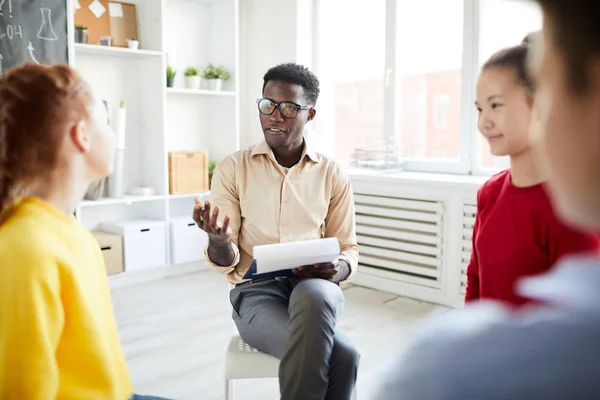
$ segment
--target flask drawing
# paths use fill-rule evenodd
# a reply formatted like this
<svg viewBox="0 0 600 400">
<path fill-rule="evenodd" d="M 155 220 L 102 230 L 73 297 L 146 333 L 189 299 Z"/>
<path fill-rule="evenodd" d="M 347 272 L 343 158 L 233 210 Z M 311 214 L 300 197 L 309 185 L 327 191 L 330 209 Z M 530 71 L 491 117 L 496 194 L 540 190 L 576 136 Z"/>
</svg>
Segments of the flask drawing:
<svg viewBox="0 0 600 400">
<path fill-rule="evenodd" d="M 36 37 L 45 40 L 53 41 L 51 40 L 57 40 L 58 38 L 53 28 L 51 20 L 51 9 L 43 6 L 40 10 L 42 14 L 42 23 Z"/>
</svg>

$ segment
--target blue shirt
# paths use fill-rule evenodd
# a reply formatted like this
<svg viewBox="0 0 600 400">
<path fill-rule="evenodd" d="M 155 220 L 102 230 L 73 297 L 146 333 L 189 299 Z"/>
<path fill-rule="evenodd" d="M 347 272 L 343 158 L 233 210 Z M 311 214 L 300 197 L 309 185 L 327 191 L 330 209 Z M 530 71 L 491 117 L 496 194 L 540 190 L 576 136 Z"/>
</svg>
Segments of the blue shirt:
<svg viewBox="0 0 600 400">
<path fill-rule="evenodd" d="M 545 400 L 600 399 L 600 259 L 592 256 L 576 256 L 566 260 L 546 274 L 521 280 L 518 291 L 525 296 L 543 301 L 543 306 L 529 306 L 515 312 L 495 303 L 483 302 L 457 310 L 450 311 L 425 322 L 413 340 L 386 373 L 378 400 L 403 400 L 528 399 Z"/>
</svg>

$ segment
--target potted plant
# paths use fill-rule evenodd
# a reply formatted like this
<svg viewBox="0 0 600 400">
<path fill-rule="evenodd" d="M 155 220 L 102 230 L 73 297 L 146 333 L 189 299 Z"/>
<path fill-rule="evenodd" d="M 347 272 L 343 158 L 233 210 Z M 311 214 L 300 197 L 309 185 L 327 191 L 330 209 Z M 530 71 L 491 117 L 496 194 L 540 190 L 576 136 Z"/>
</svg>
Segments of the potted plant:
<svg viewBox="0 0 600 400">
<path fill-rule="evenodd" d="M 215 67 L 213 64 L 209 64 L 203 72 L 204 79 L 208 80 L 210 89 L 212 90 L 219 91 L 222 89 L 222 83 L 230 78 L 230 73 L 223 66 L 219 66 Z"/>
<path fill-rule="evenodd" d="M 170 66 L 167 66 L 166 74 L 167 82 L 167 87 L 172 88 L 177 71 Z"/>
<path fill-rule="evenodd" d="M 191 89 L 196 89 L 196 90 L 200 88 L 201 78 L 199 75 L 198 69 L 194 67 L 189 67 L 184 71 L 185 79 L 185 84 L 186 88 Z"/>
<path fill-rule="evenodd" d="M 211 161 L 208 165 L 209 179 L 209 188 L 213 187 L 212 186 L 212 180 L 213 174 L 217 164 L 215 161 Z"/>
<path fill-rule="evenodd" d="M 88 42 L 88 28 L 81 25 L 76 25 L 75 28 L 75 42 L 78 43 L 87 44 Z"/>
<path fill-rule="evenodd" d="M 135 50 L 137 50 L 139 47 L 139 41 L 135 38 L 131 38 L 126 40 L 128 48 Z"/>
</svg>

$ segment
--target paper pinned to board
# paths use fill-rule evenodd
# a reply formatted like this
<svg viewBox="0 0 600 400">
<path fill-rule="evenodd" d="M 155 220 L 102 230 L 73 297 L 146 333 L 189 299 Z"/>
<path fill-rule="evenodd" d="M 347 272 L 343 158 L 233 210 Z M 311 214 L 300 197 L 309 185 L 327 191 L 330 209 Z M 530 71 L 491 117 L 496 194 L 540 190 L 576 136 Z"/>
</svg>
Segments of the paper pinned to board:
<svg viewBox="0 0 600 400">
<path fill-rule="evenodd" d="M 340 255 L 340 246 L 337 238 L 325 238 L 314 240 L 302 241 L 255 246 L 253 247 L 253 256 L 256 261 L 257 271 L 258 274 L 267 273 L 282 270 L 296 268 L 302 266 L 321 263 L 333 262 Z"/>
<path fill-rule="evenodd" d="M 88 7 L 91 12 L 97 17 L 95 18 L 99 18 L 106 12 L 106 8 L 102 5 L 100 1 L 96 0 L 94 0 Z"/>
<path fill-rule="evenodd" d="M 108 2 L 109 10 L 109 16 L 113 18 L 123 18 L 123 8 L 121 3 Z"/>
</svg>

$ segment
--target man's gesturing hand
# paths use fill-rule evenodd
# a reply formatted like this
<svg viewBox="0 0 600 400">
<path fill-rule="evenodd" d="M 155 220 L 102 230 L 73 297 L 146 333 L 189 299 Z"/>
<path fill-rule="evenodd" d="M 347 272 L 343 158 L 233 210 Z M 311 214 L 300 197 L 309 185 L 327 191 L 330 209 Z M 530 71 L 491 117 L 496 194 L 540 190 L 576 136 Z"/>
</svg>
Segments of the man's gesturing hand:
<svg viewBox="0 0 600 400">
<path fill-rule="evenodd" d="M 309 278 L 319 278 L 329 280 L 335 282 L 339 282 L 349 276 L 350 268 L 347 262 L 344 260 L 337 259 L 332 262 L 305 266 L 297 268 L 293 270 L 294 274 Z"/>
<path fill-rule="evenodd" d="M 196 197 L 195 201 L 195 205 L 193 213 L 193 218 L 197 225 L 208 234 L 210 239 L 219 242 L 228 242 L 231 237 L 231 230 L 229 227 L 230 216 L 225 216 L 222 223 L 218 222 L 219 207 L 214 207 L 211 214 L 211 205 L 209 201 L 204 202 Z"/>
</svg>

